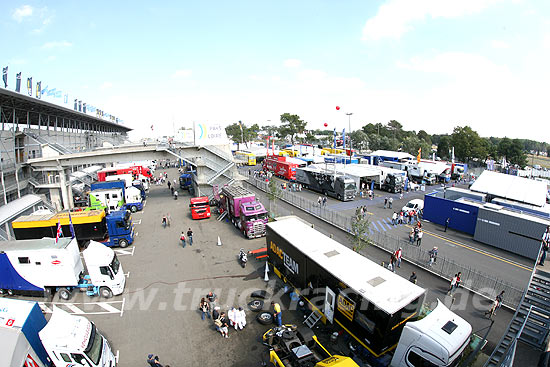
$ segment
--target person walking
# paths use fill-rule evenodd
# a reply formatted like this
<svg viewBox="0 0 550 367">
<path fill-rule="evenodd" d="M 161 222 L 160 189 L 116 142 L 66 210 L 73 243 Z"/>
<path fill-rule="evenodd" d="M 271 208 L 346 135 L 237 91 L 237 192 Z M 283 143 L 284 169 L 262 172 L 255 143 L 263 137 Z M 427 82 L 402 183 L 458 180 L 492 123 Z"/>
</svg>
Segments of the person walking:
<svg viewBox="0 0 550 367">
<path fill-rule="evenodd" d="M 237 326 L 241 331 L 246 325 L 246 314 L 242 307 L 238 307 L 240 308 L 236 311 L 236 322 L 235 329 L 237 329 Z"/>
<path fill-rule="evenodd" d="M 209 303 L 210 308 L 212 311 L 214 317 L 214 312 L 216 308 L 217 295 L 211 291 L 206 295 L 206 298 Z"/>
<path fill-rule="evenodd" d="M 397 267 L 400 268 L 400 266 L 402 258 L 402 248 L 400 247 L 395 251 L 394 255 L 397 262 Z"/>
<path fill-rule="evenodd" d="M 409 281 L 414 284 L 417 284 L 417 276 L 415 272 L 413 271 L 410 277 L 409 276 Z"/>
<path fill-rule="evenodd" d="M 228 323 L 227 318 L 225 312 L 221 312 L 219 316 L 214 322 L 218 330 L 224 338 L 229 338 L 228 331 Z"/>
<path fill-rule="evenodd" d="M 548 249 L 549 251 L 550 241 L 550 226 L 548 226 L 542 238 L 542 248 L 540 260 L 538 264 L 540 266 L 544 266 L 544 264 L 547 254 Z"/>
<path fill-rule="evenodd" d="M 497 295 L 491 306 L 491 308 L 487 311 L 485 312 L 485 316 L 489 314 L 489 318 L 491 318 L 495 315 L 497 310 L 501 307 L 505 291 L 504 290 L 498 295 Z"/>
<path fill-rule="evenodd" d="M 162 219 L 162 222 L 163 228 L 166 228 L 167 222 L 167 218 L 165 214 Z"/>
<path fill-rule="evenodd" d="M 168 180 L 167 184 L 169 191 L 171 188 L 171 182 L 169 181 Z"/>
<path fill-rule="evenodd" d="M 327 201 L 327 196 L 324 196 L 323 199 L 323 207 L 326 207 Z"/>
<path fill-rule="evenodd" d="M 176 189 L 174 192 L 174 199 L 177 200 L 178 198 L 178 192 Z"/>
<path fill-rule="evenodd" d="M 421 245 L 423 235 L 423 231 L 421 230 L 419 230 L 417 234 L 417 246 L 420 247 Z"/>
<path fill-rule="evenodd" d="M 461 281 L 461 272 L 458 272 L 457 275 L 457 277 L 453 292 L 457 290 L 455 289 L 458 289 L 460 285 Z"/>
<path fill-rule="evenodd" d="M 281 327 L 282 325 L 282 315 L 281 308 L 280 304 L 273 301 L 272 300 L 271 305 L 272 305 L 274 310 L 274 314 L 275 322 L 278 327 Z"/>
<path fill-rule="evenodd" d="M 204 321 L 206 317 L 210 319 L 210 306 L 209 304 L 204 297 L 201 299 L 199 306 L 200 311 L 201 309 L 201 319 Z"/>
<path fill-rule="evenodd" d="M 323 197 L 319 196 L 317 201 L 319 206 L 320 208 L 322 204 L 322 198 Z"/>
<path fill-rule="evenodd" d="M 404 216 L 403 211 L 400 211 L 399 216 L 399 224 L 404 224 Z"/>
<path fill-rule="evenodd" d="M 392 197 L 389 197 L 388 201 L 389 209 L 392 209 L 393 199 Z"/>
<path fill-rule="evenodd" d="M 452 294 L 453 291 L 457 281 L 458 274 L 456 274 L 452 277 L 449 288 L 447 292 L 447 294 Z"/>
<path fill-rule="evenodd" d="M 192 246 L 193 242 L 193 233 L 190 227 L 187 232 L 187 238 L 190 246 Z"/>
<path fill-rule="evenodd" d="M 388 201 L 388 197 L 386 196 L 384 200 L 384 207 L 382 208 L 386 209 L 387 207 Z"/>
<path fill-rule="evenodd" d="M 183 231 L 182 231 L 180 236 L 180 240 L 181 242 L 182 248 L 185 248 L 186 246 L 186 239 Z"/>
<path fill-rule="evenodd" d="M 171 195 L 173 195 L 175 190 L 174 187 L 170 187 L 170 186 L 169 184 L 169 188 L 171 192 Z M 170 183 L 169 180 L 168 183 Z"/>
<path fill-rule="evenodd" d="M 397 219 L 398 217 L 396 212 L 394 212 L 392 216 L 392 225 L 394 225 L 394 227 L 397 223 Z"/>
<path fill-rule="evenodd" d="M 416 236 L 415 231 L 416 230 L 412 229 L 411 230 L 409 233 L 409 242 L 411 245 L 415 242 Z"/>
<path fill-rule="evenodd" d="M 445 225 L 444 232 L 447 232 L 447 229 L 450 222 L 450 218 L 447 218 L 445 222 Z"/>
<path fill-rule="evenodd" d="M 429 261 L 428 266 L 432 266 L 436 261 L 438 252 L 438 248 L 437 247 L 433 247 L 432 250 L 429 251 L 429 257 L 430 257 Z"/>
<path fill-rule="evenodd" d="M 388 269 L 395 273 L 396 269 L 396 263 L 397 259 L 396 258 L 395 253 L 392 253 L 391 257 L 390 258 L 390 262 L 388 266 Z"/>
</svg>

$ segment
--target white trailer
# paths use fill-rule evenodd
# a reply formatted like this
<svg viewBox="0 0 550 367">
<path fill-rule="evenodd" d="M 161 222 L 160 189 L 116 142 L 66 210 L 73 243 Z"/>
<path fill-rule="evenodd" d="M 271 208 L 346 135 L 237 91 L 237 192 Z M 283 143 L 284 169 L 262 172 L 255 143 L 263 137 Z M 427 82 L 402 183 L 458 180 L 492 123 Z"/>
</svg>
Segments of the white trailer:
<svg viewBox="0 0 550 367">
<path fill-rule="evenodd" d="M 60 297 L 65 300 L 69 300 L 76 290 L 86 291 L 90 296 L 99 294 L 106 298 L 121 294 L 125 285 L 125 276 L 120 263 L 113 250 L 96 241 L 90 241 L 89 245 L 82 253 L 82 261 L 76 238 L 61 238 L 56 242 L 54 238 L 43 238 L 34 240 L 27 240 L 5 241 L 0 242 L 0 289 L 1 293 L 13 294 L 17 293 L 43 296 L 58 292 Z"/>
</svg>

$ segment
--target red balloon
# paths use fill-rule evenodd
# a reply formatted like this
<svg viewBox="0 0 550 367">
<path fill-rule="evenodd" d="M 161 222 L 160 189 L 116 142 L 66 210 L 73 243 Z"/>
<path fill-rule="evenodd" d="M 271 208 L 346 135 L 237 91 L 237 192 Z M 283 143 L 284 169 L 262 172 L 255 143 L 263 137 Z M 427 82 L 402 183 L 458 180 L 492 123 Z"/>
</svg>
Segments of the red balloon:
<svg viewBox="0 0 550 367">
<path fill-rule="evenodd" d="M 336 106 L 336 110 L 340 110 L 340 106 Z"/>
<path fill-rule="evenodd" d="M 324 123 L 324 127 L 327 127 L 328 125 L 328 123 Z"/>
</svg>

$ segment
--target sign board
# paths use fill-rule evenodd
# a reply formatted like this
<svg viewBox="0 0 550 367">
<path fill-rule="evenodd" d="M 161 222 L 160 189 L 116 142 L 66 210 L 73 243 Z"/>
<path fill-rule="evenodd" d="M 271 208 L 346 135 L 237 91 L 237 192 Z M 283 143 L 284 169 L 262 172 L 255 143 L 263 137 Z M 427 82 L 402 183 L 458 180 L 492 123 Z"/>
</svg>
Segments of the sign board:
<svg viewBox="0 0 550 367">
<path fill-rule="evenodd" d="M 229 142 L 225 131 L 225 127 L 218 123 L 196 123 L 194 131 L 195 139 L 195 144 L 199 146 L 214 145 L 228 144 Z"/>
</svg>

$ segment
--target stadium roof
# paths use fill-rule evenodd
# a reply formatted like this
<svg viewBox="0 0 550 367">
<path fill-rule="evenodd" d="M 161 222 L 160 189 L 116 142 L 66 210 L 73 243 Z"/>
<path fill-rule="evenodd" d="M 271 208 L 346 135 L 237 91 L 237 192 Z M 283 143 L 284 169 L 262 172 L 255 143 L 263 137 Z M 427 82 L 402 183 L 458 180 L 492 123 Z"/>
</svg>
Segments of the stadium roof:
<svg viewBox="0 0 550 367">
<path fill-rule="evenodd" d="M 69 119 L 111 127 L 122 132 L 127 132 L 133 130 L 121 124 L 111 122 L 68 108 L 23 94 L 12 91 L 6 89 L 0 88 L 0 105 L 4 109 L 14 108 L 19 111 L 29 111 L 30 125 L 39 125 L 38 114 L 51 115 Z M 49 126 L 54 126 L 52 121 Z M 19 124 L 23 123 L 20 119 Z"/>
</svg>

